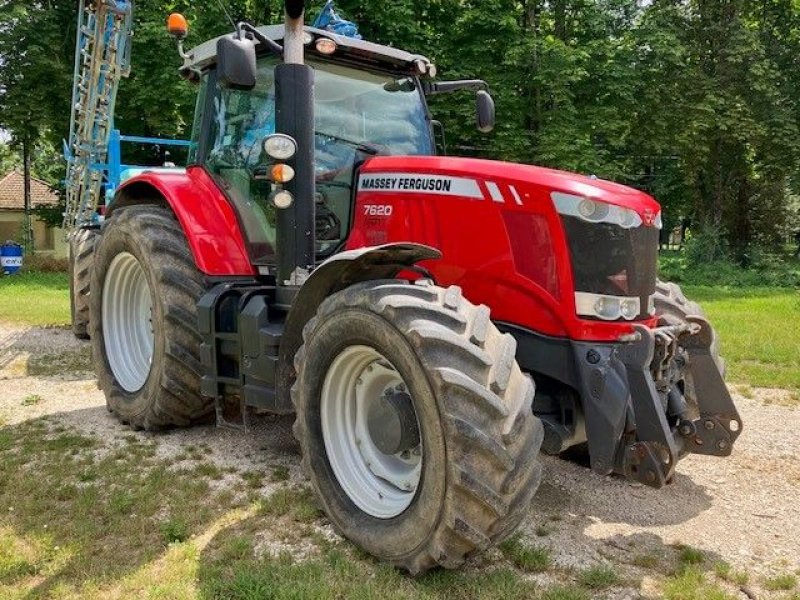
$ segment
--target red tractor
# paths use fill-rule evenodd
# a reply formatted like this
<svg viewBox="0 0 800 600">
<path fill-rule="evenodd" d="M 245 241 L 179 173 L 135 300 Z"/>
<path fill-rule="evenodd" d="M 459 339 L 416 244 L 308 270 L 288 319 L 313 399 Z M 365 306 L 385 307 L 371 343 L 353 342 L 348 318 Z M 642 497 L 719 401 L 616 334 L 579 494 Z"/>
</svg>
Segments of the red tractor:
<svg viewBox="0 0 800 600">
<path fill-rule="evenodd" d="M 186 52 L 182 74 L 199 87 L 189 166 L 184 172 L 151 170 L 126 181 L 108 206 L 91 254 L 90 329 L 99 380 L 113 414 L 136 430 L 190 425 L 214 415 L 225 424 L 233 404 L 244 423 L 249 410 L 296 414 L 295 434 L 302 448 L 304 465 L 327 516 L 345 536 L 377 557 L 415 573 L 439 566 L 452 567 L 511 534 L 525 514 L 540 480 L 539 447 L 554 455 L 584 445 L 596 473 L 615 473 L 657 488 L 670 481 L 679 459 L 689 453 L 729 455 L 742 423 L 724 383 L 714 332 L 697 305 L 686 301 L 676 287 L 656 282 L 660 206 L 648 195 L 613 183 L 531 166 L 437 156 L 426 96 L 465 89 L 477 93 L 477 127 L 486 132 L 494 126 L 494 104 L 483 81 L 437 82 L 435 66 L 421 56 L 302 25 L 302 2 L 287 2 L 287 26 L 256 28 L 244 23 L 235 32 Z M 186 35 L 177 17 L 173 33 Z"/>
</svg>

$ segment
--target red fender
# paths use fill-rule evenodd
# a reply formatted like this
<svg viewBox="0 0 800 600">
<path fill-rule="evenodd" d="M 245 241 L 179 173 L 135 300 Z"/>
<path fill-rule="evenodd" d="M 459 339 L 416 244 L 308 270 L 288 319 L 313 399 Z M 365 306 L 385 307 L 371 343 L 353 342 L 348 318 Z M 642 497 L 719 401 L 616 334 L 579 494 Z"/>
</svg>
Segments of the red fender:
<svg viewBox="0 0 800 600">
<path fill-rule="evenodd" d="M 202 272 L 210 276 L 252 276 L 258 274 L 250 261 L 240 226 L 236 214 L 228 200 L 205 170 L 194 165 L 183 172 L 158 171 L 146 171 L 126 181 L 119 189 L 107 215 L 124 206 L 152 202 L 155 196 L 161 196 L 171 208 L 183 228 L 197 267 Z"/>
</svg>

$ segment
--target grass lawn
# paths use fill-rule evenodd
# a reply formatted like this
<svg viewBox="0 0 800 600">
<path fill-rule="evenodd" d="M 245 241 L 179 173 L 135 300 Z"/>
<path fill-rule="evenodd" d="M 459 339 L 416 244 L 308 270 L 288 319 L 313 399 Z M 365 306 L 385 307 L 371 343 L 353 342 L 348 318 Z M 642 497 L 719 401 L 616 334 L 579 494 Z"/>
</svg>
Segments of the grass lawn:
<svg viewBox="0 0 800 600">
<path fill-rule="evenodd" d="M 71 324 L 69 301 L 69 279 L 66 274 L 56 273 L 25 273 L 15 276 L 0 276 L 0 320 L 8 322 L 41 326 L 58 326 Z"/>
<path fill-rule="evenodd" d="M 728 381 L 759 387 L 768 387 L 800 390 L 800 292 L 786 289 L 752 288 L 685 287 L 684 292 L 691 298 L 700 302 L 721 337 L 722 353 L 728 363 Z"/>
</svg>

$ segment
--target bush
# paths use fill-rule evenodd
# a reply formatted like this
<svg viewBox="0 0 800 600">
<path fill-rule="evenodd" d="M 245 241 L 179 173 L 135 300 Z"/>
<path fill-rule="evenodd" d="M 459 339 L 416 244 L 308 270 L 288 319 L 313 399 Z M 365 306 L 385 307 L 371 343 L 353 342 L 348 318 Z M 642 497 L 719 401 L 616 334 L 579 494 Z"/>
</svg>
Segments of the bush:
<svg viewBox="0 0 800 600">
<path fill-rule="evenodd" d="M 726 262 L 730 262 L 730 253 L 721 231 L 710 228 L 699 233 L 690 233 L 685 245 L 685 252 L 688 263 L 692 265 L 700 265 L 709 263 Z"/>
<path fill-rule="evenodd" d="M 704 236 L 698 236 L 691 240 L 684 251 L 672 251 L 662 252 L 660 259 L 659 275 L 661 279 L 688 285 L 706 286 L 755 287 L 780 287 L 785 288 L 800 287 L 800 261 L 771 251 L 755 248 L 749 254 L 747 267 L 738 265 Z"/>
<path fill-rule="evenodd" d="M 23 270 L 26 272 L 51 273 L 64 273 L 68 272 L 69 266 L 68 258 L 57 258 L 53 256 L 44 254 L 25 255 Z"/>
</svg>

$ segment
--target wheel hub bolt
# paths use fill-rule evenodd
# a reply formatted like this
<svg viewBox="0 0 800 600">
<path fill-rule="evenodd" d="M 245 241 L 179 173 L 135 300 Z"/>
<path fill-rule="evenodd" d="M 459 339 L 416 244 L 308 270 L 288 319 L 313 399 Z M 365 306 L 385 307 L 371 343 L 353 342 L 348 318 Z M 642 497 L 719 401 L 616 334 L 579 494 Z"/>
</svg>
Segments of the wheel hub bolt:
<svg viewBox="0 0 800 600">
<path fill-rule="evenodd" d="M 709 430 L 709 431 L 714 429 L 715 427 L 715 423 L 711 420 L 706 420 L 704 424 L 706 429 Z"/>
</svg>

